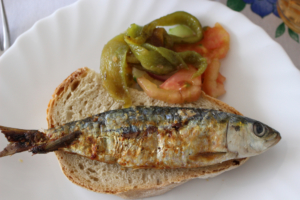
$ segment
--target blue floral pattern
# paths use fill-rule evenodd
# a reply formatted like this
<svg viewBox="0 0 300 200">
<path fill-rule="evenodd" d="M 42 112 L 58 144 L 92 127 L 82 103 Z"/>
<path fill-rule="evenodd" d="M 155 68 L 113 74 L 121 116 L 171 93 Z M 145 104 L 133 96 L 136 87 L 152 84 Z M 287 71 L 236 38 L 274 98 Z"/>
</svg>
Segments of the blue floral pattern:
<svg viewBox="0 0 300 200">
<path fill-rule="evenodd" d="M 276 16 L 279 17 L 279 16 L 276 5 L 277 0 L 243 0 L 245 3 L 250 4 L 251 4 L 251 10 L 255 13 L 262 17 L 262 18 L 272 13 Z"/>
<path fill-rule="evenodd" d="M 276 3 L 277 5 L 277 0 L 227 0 L 227 6 L 236 11 L 240 12 L 245 8 L 247 4 L 250 4 L 251 9 L 253 13 L 255 13 L 261 17 L 263 18 L 268 15 L 272 13 L 276 16 L 280 18 L 279 14 L 278 13 Z M 286 31 L 286 26 L 283 21 L 281 24 L 279 24 L 275 32 L 275 38 L 277 38 L 283 35 Z M 298 34 L 288 27 L 287 26 L 288 33 L 291 38 L 298 43 L 299 43 L 299 34 Z"/>
</svg>

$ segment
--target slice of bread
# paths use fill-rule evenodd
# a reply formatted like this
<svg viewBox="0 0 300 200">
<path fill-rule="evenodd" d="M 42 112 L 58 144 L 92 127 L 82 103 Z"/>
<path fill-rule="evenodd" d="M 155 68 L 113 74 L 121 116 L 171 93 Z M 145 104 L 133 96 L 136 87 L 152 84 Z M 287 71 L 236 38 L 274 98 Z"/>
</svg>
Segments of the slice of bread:
<svg viewBox="0 0 300 200">
<path fill-rule="evenodd" d="M 143 198 L 162 194 L 194 178 L 210 178 L 237 167 L 244 163 L 248 159 L 237 159 L 228 161 L 212 166 L 188 169 L 165 169 L 161 170 L 153 169 L 135 169 L 123 168 L 116 164 L 107 164 L 76 155 L 67 153 L 57 150 L 56 155 L 60 163 L 63 172 L 69 180 L 78 185 L 93 191 L 103 193 L 114 194 L 124 198 L 130 199 Z M 95 114 L 110 110 L 122 108 L 122 104 L 113 100 L 103 87 L 101 83 L 100 75 L 91 69 L 84 67 L 74 72 L 57 87 L 49 103 L 47 111 L 47 119 L 49 128 L 63 124 L 72 121 L 82 119 Z M 241 115 L 237 110 L 218 100 L 208 96 L 204 92 L 197 102 L 180 105 L 173 105 L 148 97 L 144 92 L 133 89 L 129 89 L 130 93 L 132 97 L 133 105 L 158 106 L 198 107 L 214 109 Z"/>
</svg>

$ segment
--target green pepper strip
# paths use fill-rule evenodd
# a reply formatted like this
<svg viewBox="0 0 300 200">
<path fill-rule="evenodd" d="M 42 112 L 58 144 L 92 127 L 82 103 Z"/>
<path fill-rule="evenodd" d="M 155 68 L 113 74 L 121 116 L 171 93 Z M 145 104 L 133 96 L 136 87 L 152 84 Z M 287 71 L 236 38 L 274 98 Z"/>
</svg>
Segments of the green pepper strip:
<svg viewBox="0 0 300 200">
<path fill-rule="evenodd" d="M 197 72 L 193 74 L 192 78 L 198 77 L 199 76 L 206 70 L 207 66 L 207 59 L 203 57 L 198 53 L 193 51 L 187 51 L 183 52 L 180 52 L 178 53 L 181 58 L 186 62 L 189 64 L 193 65 L 194 67 L 198 68 Z"/>
<path fill-rule="evenodd" d="M 169 62 L 174 66 L 175 66 L 175 70 L 179 69 L 180 68 L 188 68 L 188 67 L 184 61 L 178 53 L 163 47 L 157 47 L 152 45 L 148 43 L 144 43 L 146 44 L 141 45 L 149 50 L 155 51 L 157 52 Z"/>
<path fill-rule="evenodd" d="M 195 53 L 189 53 L 190 55 L 184 54 L 185 60 L 177 53 L 173 51 L 163 47 L 157 47 L 144 42 L 151 36 L 156 26 L 164 26 L 178 24 L 182 24 L 186 25 L 191 28 L 191 30 L 195 32 L 194 36 L 187 37 L 183 37 L 183 38 L 171 35 L 167 35 L 166 41 L 170 41 L 176 43 L 189 42 L 193 43 L 199 41 L 202 37 L 202 28 L 200 23 L 198 19 L 188 13 L 184 12 L 176 12 L 153 21 L 143 27 L 133 24 L 128 28 L 126 34 L 125 38 L 125 42 L 129 45 L 131 51 L 142 66 L 142 70 L 151 72 L 155 74 L 162 75 L 168 74 L 176 71 L 181 68 L 188 68 L 185 62 L 191 63 L 195 63 L 195 67 L 198 68 L 198 72 L 193 76 L 199 76 L 204 71 L 206 67 L 203 63 L 203 60 L 200 61 L 201 56 L 198 54 L 197 64 L 195 61 Z M 129 56 L 127 62 L 131 63 L 133 60 L 135 65 L 137 64 L 136 60 L 132 59 Z M 188 60 L 193 59 L 193 62 Z M 205 67 L 204 70 L 201 68 Z"/>
<path fill-rule="evenodd" d="M 154 29 L 158 26 L 170 26 L 178 24 L 182 24 L 188 26 L 195 34 L 195 35 L 187 37 L 183 37 L 183 38 L 172 35 L 170 35 L 174 43 L 193 43 L 197 42 L 202 39 L 203 36 L 202 27 L 198 19 L 192 15 L 188 13 L 182 11 L 178 11 L 162 17 L 153 21 L 146 25 L 142 28 L 138 28 L 138 32 L 136 32 L 133 34 L 127 31 L 127 35 L 130 37 L 131 43 L 134 43 L 138 45 L 141 45 L 146 42 L 147 39 L 151 36 Z"/>
<path fill-rule="evenodd" d="M 178 53 L 162 47 L 156 47 L 147 43 L 146 43 L 142 45 L 147 48 L 158 52 L 171 63 L 175 66 L 177 66 L 177 69 L 186 68 L 187 70 L 188 66 L 187 67 L 186 63 L 191 64 L 198 69 L 196 73 L 194 74 L 192 78 L 198 77 L 199 76 L 204 72 L 207 67 L 207 62 L 206 58 L 202 57 L 199 53 L 192 51 L 178 52 Z"/>
<path fill-rule="evenodd" d="M 189 27 L 194 31 L 195 35 L 188 37 L 181 38 L 173 35 L 166 35 L 165 41 L 169 43 L 165 46 L 172 46 L 173 43 L 194 43 L 198 41 L 202 38 L 202 28 L 200 22 L 193 16 L 185 12 L 176 12 L 155 20 L 143 27 L 134 24 L 127 30 L 126 34 L 120 34 L 106 44 L 102 51 L 100 68 L 102 81 L 104 86 L 112 96 L 113 98 L 124 102 L 124 107 L 128 107 L 132 104 L 128 89 L 128 83 L 129 81 L 127 72 L 128 66 L 126 60 L 127 55 L 130 47 L 132 52 L 137 59 L 130 59 L 139 67 L 138 61 L 142 64 L 142 67 L 152 72 L 160 74 L 165 74 L 176 71 L 179 67 L 186 67 L 185 62 L 190 63 L 199 68 L 193 77 L 202 74 L 206 67 L 206 60 L 196 55 L 195 52 L 179 53 L 172 52 L 172 51 L 162 47 L 155 47 L 148 44 L 144 44 L 148 38 L 152 35 L 154 29 L 158 26 L 169 26 L 177 24 L 183 24 Z"/>
<path fill-rule="evenodd" d="M 206 59 L 196 52 L 192 51 L 179 52 L 179 53 L 175 52 L 163 47 L 156 47 L 147 43 L 146 43 L 141 46 L 129 44 L 129 46 L 136 58 L 140 61 L 142 66 L 140 67 L 135 66 L 139 69 L 144 71 L 148 71 L 159 75 L 163 75 L 171 73 L 177 70 L 183 68 L 189 68 L 185 63 L 191 64 L 199 70 L 194 74 L 192 78 L 199 76 L 204 72 L 207 66 L 207 62 Z M 133 63 L 136 64 L 138 63 Z"/>
<path fill-rule="evenodd" d="M 171 65 L 173 64 L 169 62 L 169 59 L 167 59 L 163 56 L 160 53 L 160 52 L 145 48 L 142 46 L 129 43 L 128 44 L 131 50 L 134 55 L 140 62 L 142 66 L 144 71 L 148 71 L 153 73 L 162 75 L 167 74 L 168 74 L 177 70 L 176 65 Z M 127 37 L 125 37 L 125 41 L 127 42 Z M 149 44 L 149 46 L 153 46 L 151 45 Z M 172 50 L 167 50 L 170 51 Z"/>
<path fill-rule="evenodd" d="M 124 39 L 124 34 L 120 34 L 108 42 L 104 47 L 102 52 L 101 59 L 100 68 L 102 81 L 104 86 L 113 98 L 124 102 L 124 107 L 128 107 L 132 104 L 127 85 L 126 74 L 126 70 L 127 66 L 126 57 L 129 48 Z"/>
</svg>

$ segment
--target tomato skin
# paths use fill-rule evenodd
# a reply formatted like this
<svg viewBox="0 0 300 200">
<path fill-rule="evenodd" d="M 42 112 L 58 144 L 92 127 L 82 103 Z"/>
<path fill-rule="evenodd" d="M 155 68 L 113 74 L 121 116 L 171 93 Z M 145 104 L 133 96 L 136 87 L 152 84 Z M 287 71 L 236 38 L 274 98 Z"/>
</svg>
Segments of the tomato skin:
<svg viewBox="0 0 300 200">
<path fill-rule="evenodd" d="M 137 81 L 140 86 L 149 97 L 160 100 L 170 103 L 174 104 L 179 103 L 183 103 L 179 92 L 175 90 L 166 90 L 159 88 L 153 83 L 143 76 L 139 78 L 138 77 Z"/>
<path fill-rule="evenodd" d="M 203 52 L 203 56 L 212 59 L 216 58 L 221 59 L 225 57 L 226 56 L 229 49 L 229 45 L 230 39 L 228 32 L 218 23 L 217 22 L 213 28 L 206 28 L 208 29 L 204 32 L 204 36 L 203 39 L 199 42 L 207 49 L 207 53 Z"/>
<path fill-rule="evenodd" d="M 180 52 L 189 50 L 190 51 L 196 51 L 206 58 L 208 62 L 208 66 L 201 78 L 201 76 L 191 79 L 192 76 L 196 71 L 195 67 L 189 66 L 189 70 L 183 69 L 180 70 L 165 81 L 159 88 L 145 77 L 141 77 L 137 79 L 138 83 L 147 94 L 149 96 L 169 103 L 180 104 L 190 102 L 197 101 L 201 95 L 201 89 L 207 94 L 215 98 L 222 95 L 226 92 L 224 88 L 224 81 L 227 79 L 219 72 L 220 64 L 219 60 L 226 56 L 229 49 L 229 45 L 230 39 L 229 35 L 223 27 L 217 22 L 214 27 L 205 29 L 203 39 L 197 43 L 193 44 L 183 44 L 174 46 L 175 51 Z"/>
<path fill-rule="evenodd" d="M 195 51 L 197 52 L 206 58 L 207 58 L 209 64 L 212 59 L 216 58 L 220 59 L 224 58 L 227 54 L 229 49 L 230 37 L 227 31 L 218 23 L 216 23 L 214 27 L 207 27 L 203 34 L 203 39 L 198 42 L 199 43 L 191 44 L 175 45 L 174 47 L 175 51 L 180 52 L 189 50 L 191 51 Z"/>
<path fill-rule="evenodd" d="M 226 78 L 227 77 L 224 77 L 219 71 L 218 76 L 216 81 L 221 84 L 223 84 L 225 82 Z"/>
<path fill-rule="evenodd" d="M 153 83 L 144 77 L 144 76 L 137 79 L 137 82 L 146 93 L 150 97 L 170 103 L 176 104 L 180 104 L 197 101 L 201 95 L 201 76 L 191 79 L 193 75 L 197 70 L 193 67 L 189 67 L 189 69 L 182 69 L 177 72 L 164 82 L 159 88 Z"/>
<path fill-rule="evenodd" d="M 205 93 L 215 98 L 222 95 L 226 92 L 224 86 L 224 81 L 227 79 L 219 72 L 220 64 L 219 59 L 224 58 L 227 54 L 229 49 L 230 37 L 227 31 L 217 22 L 213 28 L 209 27 L 204 31 L 204 35 L 202 40 L 195 44 L 174 45 L 175 50 L 179 52 L 186 51 L 188 50 L 197 52 L 206 58 L 208 62 L 208 66 L 206 70 L 203 75 L 203 83 L 202 88 Z"/>
<path fill-rule="evenodd" d="M 219 72 L 220 64 L 219 60 L 216 58 L 212 60 L 212 61 L 208 66 L 206 70 L 203 75 L 203 84 L 202 88 L 204 92 L 210 96 L 217 98 L 218 97 L 226 93 L 224 86 L 224 81 L 227 79 Z"/>
<path fill-rule="evenodd" d="M 181 93 L 182 100 L 182 103 L 187 103 L 196 101 L 200 98 L 201 94 L 201 86 L 193 85 L 192 85 L 185 89 L 181 89 L 179 92 Z"/>
<path fill-rule="evenodd" d="M 160 85 L 160 88 L 168 90 L 180 90 L 188 85 L 197 85 L 201 87 L 201 76 L 191 79 L 194 73 L 198 72 L 197 71 L 193 66 L 189 65 L 189 69 L 182 69 L 177 72 L 166 80 L 163 84 Z"/>
</svg>

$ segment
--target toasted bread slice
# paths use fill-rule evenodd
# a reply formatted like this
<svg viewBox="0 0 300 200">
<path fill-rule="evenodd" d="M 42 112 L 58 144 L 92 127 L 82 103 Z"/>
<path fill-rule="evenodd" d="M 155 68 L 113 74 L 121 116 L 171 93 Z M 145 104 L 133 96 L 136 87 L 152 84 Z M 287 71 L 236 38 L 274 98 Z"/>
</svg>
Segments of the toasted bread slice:
<svg viewBox="0 0 300 200">
<path fill-rule="evenodd" d="M 57 150 L 56 155 L 60 163 L 63 172 L 69 180 L 78 185 L 90 190 L 101 193 L 114 194 L 127 199 L 143 198 L 162 194 L 194 178 L 210 178 L 237 167 L 244 163 L 248 159 L 237 159 L 224 162 L 216 165 L 205 167 L 186 169 L 165 169 L 161 170 L 153 169 L 137 169 L 135 170 L 121 167 L 117 164 L 107 164 L 76 155 L 67 153 Z M 122 108 L 122 104 L 116 101 L 106 92 L 101 83 L 100 75 L 91 69 L 84 67 L 74 72 L 57 87 L 49 103 L 47 111 L 47 119 L 49 128 L 63 124 L 72 121 L 82 119 L 89 116 L 110 110 Z M 214 109 L 241 115 L 237 110 L 218 100 L 208 96 L 203 92 L 201 98 L 196 102 L 180 105 L 170 104 L 148 97 L 144 92 L 133 89 L 128 89 L 132 97 L 133 105 L 156 106 L 174 106 L 197 107 Z"/>
</svg>

